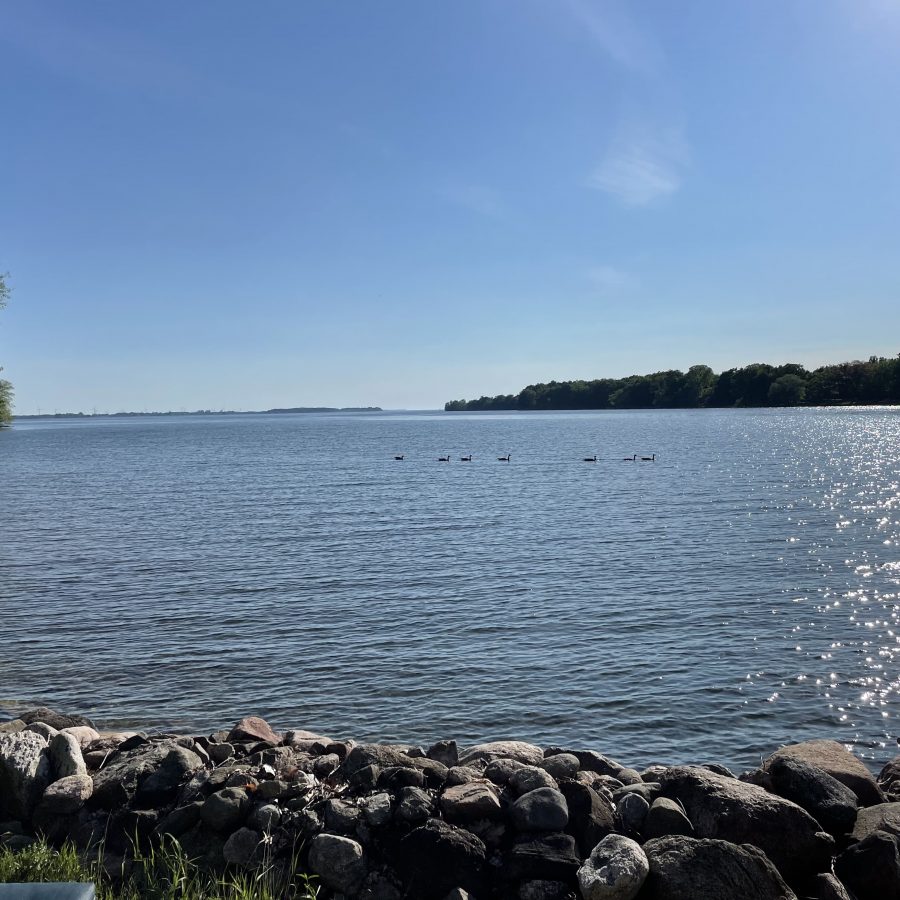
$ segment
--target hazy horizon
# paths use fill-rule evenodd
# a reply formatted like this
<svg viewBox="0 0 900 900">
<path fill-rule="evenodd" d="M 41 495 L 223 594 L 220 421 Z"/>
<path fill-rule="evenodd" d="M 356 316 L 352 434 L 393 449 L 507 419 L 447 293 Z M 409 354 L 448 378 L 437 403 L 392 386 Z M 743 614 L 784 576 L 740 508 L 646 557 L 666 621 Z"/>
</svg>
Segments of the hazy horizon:
<svg viewBox="0 0 900 900">
<path fill-rule="evenodd" d="M 745 5 L 699 0 L 687 6 L 618 0 L 467 0 L 443 6 L 398 0 L 370 7 L 312 4 L 249 8 L 232 0 L 163 7 L 151 3 L 17 4 L 2 0 L 0 86 L 8 125 L 0 154 L 5 179 L 0 226 L 0 272 L 10 272 L 11 302 L 0 314 L 0 364 L 16 391 L 15 412 L 372 405 L 395 409 L 439 409 L 448 400 L 517 392 L 529 383 L 632 375 L 707 363 L 716 371 L 757 362 L 818 365 L 896 353 L 900 322 L 900 121 L 892 114 L 900 87 L 900 5 L 879 0 L 767 0 Z"/>
</svg>

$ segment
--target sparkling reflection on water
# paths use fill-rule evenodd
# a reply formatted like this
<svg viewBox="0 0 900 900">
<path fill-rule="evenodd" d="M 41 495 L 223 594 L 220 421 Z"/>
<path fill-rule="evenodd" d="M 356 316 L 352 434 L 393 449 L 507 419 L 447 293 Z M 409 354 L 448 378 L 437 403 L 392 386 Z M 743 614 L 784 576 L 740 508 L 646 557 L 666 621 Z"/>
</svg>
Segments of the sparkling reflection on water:
<svg viewBox="0 0 900 900">
<path fill-rule="evenodd" d="M 594 747 L 632 763 L 714 760 L 745 768 L 781 742 L 825 735 L 853 744 L 876 765 L 898 753 L 898 586 L 900 582 L 900 410 L 688 411 L 550 414 L 399 414 L 188 417 L 26 422 L 0 434 L 0 624 L 0 698 L 7 712 L 38 700 L 116 724 L 182 728 L 216 728 L 252 711 L 277 723 L 359 738 L 425 741 L 453 735 L 464 742 L 504 736 Z M 634 453 L 659 455 L 655 463 L 622 461 Z"/>
</svg>

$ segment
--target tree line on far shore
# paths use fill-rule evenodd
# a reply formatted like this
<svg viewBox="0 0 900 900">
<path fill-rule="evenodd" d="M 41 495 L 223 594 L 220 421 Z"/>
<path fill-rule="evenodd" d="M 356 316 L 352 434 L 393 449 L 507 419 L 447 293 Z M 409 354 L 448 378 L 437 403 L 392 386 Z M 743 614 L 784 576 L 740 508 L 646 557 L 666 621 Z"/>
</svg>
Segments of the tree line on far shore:
<svg viewBox="0 0 900 900">
<path fill-rule="evenodd" d="M 733 407 L 784 407 L 806 405 L 867 405 L 900 404 L 900 357 L 895 358 L 871 357 L 866 361 L 856 361 L 824 366 L 810 371 L 801 365 L 792 363 L 776 366 L 760 363 L 727 370 L 717 375 L 707 365 L 694 365 L 686 371 L 672 370 L 617 379 L 610 378 L 530 384 L 518 393 L 446 402 L 445 411 L 518 410 L 548 410 Z"/>
<path fill-rule="evenodd" d="M 11 421 L 12 415 L 12 410 L 13 388 L 11 383 L 4 379 L 0 378 L 0 426 L 6 425 Z M 4 308 L 9 298 L 10 290 L 6 282 L 6 276 L 0 272 L 0 309 Z M 2 371 L 2 366 L 0 366 L 0 371 Z"/>
</svg>

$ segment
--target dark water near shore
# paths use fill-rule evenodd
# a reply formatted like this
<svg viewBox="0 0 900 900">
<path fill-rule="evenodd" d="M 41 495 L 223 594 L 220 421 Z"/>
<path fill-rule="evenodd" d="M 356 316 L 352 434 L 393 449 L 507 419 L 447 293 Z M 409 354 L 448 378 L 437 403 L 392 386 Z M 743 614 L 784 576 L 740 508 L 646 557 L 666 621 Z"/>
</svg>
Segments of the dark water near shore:
<svg viewBox="0 0 900 900">
<path fill-rule="evenodd" d="M 741 769 L 781 742 L 821 735 L 843 740 L 877 763 L 898 753 L 900 561 L 900 412 L 894 408 L 778 411 L 676 411 L 581 414 L 359 414 L 28 421 L 0 434 L 0 714 L 37 701 L 91 715 L 102 723 L 192 729 L 220 727 L 247 713 L 333 735 L 424 742 L 449 735 L 465 741 L 505 737 L 590 746 L 632 763 L 716 760 Z M 621 456 L 656 451 L 656 463 L 622 463 Z"/>
</svg>

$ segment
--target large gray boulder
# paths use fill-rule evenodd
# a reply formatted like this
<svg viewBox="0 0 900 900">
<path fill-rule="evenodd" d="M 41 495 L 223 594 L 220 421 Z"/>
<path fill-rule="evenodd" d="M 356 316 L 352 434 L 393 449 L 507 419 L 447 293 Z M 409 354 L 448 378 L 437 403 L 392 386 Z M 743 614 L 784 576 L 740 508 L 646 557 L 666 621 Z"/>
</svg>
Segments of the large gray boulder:
<svg viewBox="0 0 900 900">
<path fill-rule="evenodd" d="M 796 896 L 764 853 L 755 846 L 745 844 L 737 845 L 721 840 L 695 839 L 683 836 L 669 836 L 648 841 L 643 848 L 649 863 L 649 874 L 640 900 L 797 900 Z"/>
<path fill-rule="evenodd" d="M 251 742 L 266 742 L 276 745 L 281 743 L 283 736 L 274 731 L 264 719 L 256 716 L 249 716 L 240 720 L 229 733 L 226 739 L 230 743 Z"/>
<path fill-rule="evenodd" d="M 650 807 L 644 823 L 643 836 L 647 839 L 676 835 L 694 837 L 694 830 L 692 824 L 679 805 L 674 801 L 665 797 L 657 797 Z"/>
<path fill-rule="evenodd" d="M 341 773 L 348 778 L 359 771 L 369 766 L 375 766 L 381 769 L 386 769 L 399 767 L 416 768 L 415 760 L 400 749 L 389 745 L 367 744 L 358 744 L 351 749 L 341 765 Z"/>
<path fill-rule="evenodd" d="M 410 832 L 400 843 L 395 866 L 403 879 L 407 897 L 419 900 L 441 900 L 455 888 L 461 888 L 479 897 L 485 882 L 486 848 L 482 840 L 472 833 L 437 819 L 430 819 L 423 825 Z"/>
<path fill-rule="evenodd" d="M 856 795 L 860 806 L 868 806 L 883 802 L 886 798 L 867 767 L 855 756 L 842 745 L 832 740 L 812 740 L 782 747 L 770 756 L 763 764 L 763 770 L 767 771 L 775 760 L 788 757 L 799 760 L 824 771 L 851 789 Z"/>
<path fill-rule="evenodd" d="M 135 792 L 134 800 L 136 805 L 143 808 L 149 808 L 161 805 L 172 799 L 181 785 L 193 772 L 202 767 L 203 762 L 199 755 L 181 745 L 170 749 L 156 769 L 140 782 Z"/>
<path fill-rule="evenodd" d="M 459 765 L 464 766 L 481 759 L 488 762 L 497 759 L 511 759 L 527 765 L 538 766 L 544 761 L 544 752 L 540 747 L 521 741 L 495 741 L 481 744 L 471 747 L 459 756 Z"/>
<path fill-rule="evenodd" d="M 513 803 L 510 812 L 513 825 L 518 831 L 562 831 L 568 823 L 569 814 L 565 796 L 557 790 L 547 787 L 541 787 L 524 794 Z"/>
<path fill-rule="evenodd" d="M 0 734 L 0 819 L 27 820 L 40 800 L 51 779 L 51 769 L 47 753 L 48 743 L 42 735 L 28 731 Z"/>
<path fill-rule="evenodd" d="M 164 759 L 179 746 L 174 740 L 164 740 L 156 743 L 144 743 L 129 750 L 117 752 L 108 759 L 104 767 L 94 774 L 94 792 L 90 802 L 92 806 L 97 806 L 107 809 L 114 809 L 130 802 L 142 782 L 160 767 Z"/>
<path fill-rule="evenodd" d="M 260 862 L 263 856 L 261 834 L 247 827 L 241 827 L 230 836 L 225 842 L 222 849 L 223 857 L 226 863 L 242 868 L 251 868 Z"/>
<path fill-rule="evenodd" d="M 633 900 L 641 889 L 649 871 L 648 859 L 638 843 L 621 835 L 611 834 L 598 843 L 577 873 L 578 882 L 583 900 Z"/>
<path fill-rule="evenodd" d="M 876 831 L 883 831 L 900 836 L 900 802 L 891 802 L 876 805 L 860 810 L 857 816 L 852 832 L 853 840 L 862 841 Z"/>
<path fill-rule="evenodd" d="M 826 772 L 791 756 L 782 756 L 771 760 L 768 769 L 768 777 L 772 791 L 802 807 L 814 817 L 826 831 L 835 836 L 841 836 L 852 830 L 857 817 L 857 797 L 851 789 Z"/>
<path fill-rule="evenodd" d="M 38 707 L 21 714 L 20 719 L 26 724 L 37 722 L 42 722 L 58 730 L 71 727 L 87 726 L 93 728 L 94 724 L 91 720 L 83 716 L 62 714 L 46 707 Z"/>
<path fill-rule="evenodd" d="M 47 787 L 39 804 L 39 808 L 44 816 L 53 815 L 64 815 L 76 812 L 83 806 L 90 797 L 93 791 L 93 782 L 90 776 L 83 774 L 73 774 L 54 781 Z"/>
<path fill-rule="evenodd" d="M 567 883 L 573 882 L 581 863 L 573 836 L 562 833 L 549 833 L 545 834 L 524 834 L 519 836 L 508 853 L 505 872 L 511 879 L 559 881 Z"/>
<path fill-rule="evenodd" d="M 614 831 L 615 821 L 614 809 L 609 802 L 591 787 L 574 780 L 563 780 L 560 784 L 560 790 L 566 799 L 569 815 L 569 821 L 565 830 L 575 838 L 581 858 L 586 858 L 594 847 L 607 835 Z"/>
<path fill-rule="evenodd" d="M 836 858 L 834 866 L 835 874 L 857 900 L 897 900 L 900 896 L 900 837 L 883 831 L 875 831 L 859 842 L 851 846 Z"/>
<path fill-rule="evenodd" d="M 325 885 L 336 892 L 352 894 L 360 887 L 367 873 L 367 868 L 363 847 L 356 841 L 350 838 L 328 834 L 318 834 L 311 842 L 309 856 L 310 869 L 320 877 Z"/>
<path fill-rule="evenodd" d="M 480 780 L 450 787 L 443 792 L 440 799 L 440 805 L 445 817 L 448 821 L 460 823 L 469 823 L 484 819 L 496 819 L 501 817 L 502 809 L 495 786 L 486 780 Z"/>
<path fill-rule="evenodd" d="M 800 883 L 815 874 L 830 869 L 833 840 L 805 810 L 790 801 L 769 793 L 762 788 L 714 773 L 705 768 L 687 767 L 672 767 L 659 775 L 663 795 L 680 802 L 698 837 L 723 840 L 736 844 L 751 844 L 761 849 L 775 865 L 789 884 Z"/>
<path fill-rule="evenodd" d="M 75 775 L 87 775 L 87 768 L 83 756 L 81 746 L 75 736 L 66 732 L 59 732 L 49 740 L 49 756 L 53 773 L 57 779 Z"/>
</svg>

